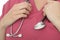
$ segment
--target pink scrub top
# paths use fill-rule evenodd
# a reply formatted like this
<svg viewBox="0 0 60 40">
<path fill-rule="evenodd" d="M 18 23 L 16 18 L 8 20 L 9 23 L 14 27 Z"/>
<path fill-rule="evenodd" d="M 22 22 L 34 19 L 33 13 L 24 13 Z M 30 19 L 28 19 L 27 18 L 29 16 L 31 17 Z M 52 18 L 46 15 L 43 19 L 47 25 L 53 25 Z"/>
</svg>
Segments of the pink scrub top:
<svg viewBox="0 0 60 40">
<path fill-rule="evenodd" d="M 25 19 L 21 29 L 18 33 L 19 35 L 19 33 L 23 34 L 23 37 L 19 38 L 10 37 L 6 37 L 6 40 L 60 40 L 60 33 L 51 22 L 46 19 L 45 21 L 45 25 L 46 25 L 44 29 L 39 30 L 35 30 L 34 27 L 38 22 L 40 22 L 43 17 L 43 13 L 42 8 L 39 12 L 37 9 L 33 0 L 30 0 L 30 2 L 32 5 L 32 11 L 30 13 L 29 17 Z M 2 17 L 9 11 L 14 4 L 23 2 L 23 0 L 9 0 L 4 6 L 3 10 L 3 14 Z M 19 20 L 17 20 L 13 25 L 13 33 L 16 31 L 20 23 L 21 19 Z M 10 27 L 8 27 L 6 31 L 6 33 L 9 33 L 10 29 Z"/>
</svg>

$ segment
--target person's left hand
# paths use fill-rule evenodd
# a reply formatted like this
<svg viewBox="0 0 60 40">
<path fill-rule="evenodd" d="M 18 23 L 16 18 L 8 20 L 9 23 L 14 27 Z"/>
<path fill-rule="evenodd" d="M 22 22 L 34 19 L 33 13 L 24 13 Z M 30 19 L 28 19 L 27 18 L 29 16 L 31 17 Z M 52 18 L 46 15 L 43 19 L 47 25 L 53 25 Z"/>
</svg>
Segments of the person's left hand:
<svg viewBox="0 0 60 40">
<path fill-rule="evenodd" d="M 49 1 L 45 6 L 43 10 L 44 10 L 44 12 L 49 20 L 54 24 L 59 31 L 60 31 L 60 3 L 57 1 Z"/>
</svg>

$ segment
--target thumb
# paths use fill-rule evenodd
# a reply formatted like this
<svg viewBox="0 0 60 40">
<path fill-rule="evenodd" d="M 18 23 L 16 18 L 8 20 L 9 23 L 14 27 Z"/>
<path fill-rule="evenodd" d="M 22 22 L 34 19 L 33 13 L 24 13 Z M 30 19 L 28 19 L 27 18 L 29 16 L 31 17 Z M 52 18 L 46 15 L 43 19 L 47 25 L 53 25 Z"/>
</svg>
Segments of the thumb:
<svg viewBox="0 0 60 40">
<path fill-rule="evenodd" d="M 52 1 L 58 1 L 56 0 L 47 0 L 47 2 Z"/>
<path fill-rule="evenodd" d="M 47 0 L 47 2 L 58 1 L 56 0 Z"/>
<path fill-rule="evenodd" d="M 46 16 L 45 12 L 44 14 L 43 12 L 43 16 Z"/>
</svg>

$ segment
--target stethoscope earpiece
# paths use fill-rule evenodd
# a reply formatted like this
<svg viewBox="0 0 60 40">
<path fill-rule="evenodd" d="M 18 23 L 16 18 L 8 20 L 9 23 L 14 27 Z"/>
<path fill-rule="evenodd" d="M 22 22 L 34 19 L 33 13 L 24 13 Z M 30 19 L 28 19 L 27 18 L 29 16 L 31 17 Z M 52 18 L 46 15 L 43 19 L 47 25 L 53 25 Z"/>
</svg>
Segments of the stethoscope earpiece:
<svg viewBox="0 0 60 40">
<path fill-rule="evenodd" d="M 21 38 L 23 35 L 21 34 L 16 35 Z"/>
<path fill-rule="evenodd" d="M 8 37 L 12 36 L 10 34 L 6 34 L 7 38 Z"/>
<path fill-rule="evenodd" d="M 19 34 L 15 36 L 14 36 L 11 34 L 6 34 L 7 37 L 20 37 L 21 39 L 22 35 L 23 34 Z"/>
</svg>

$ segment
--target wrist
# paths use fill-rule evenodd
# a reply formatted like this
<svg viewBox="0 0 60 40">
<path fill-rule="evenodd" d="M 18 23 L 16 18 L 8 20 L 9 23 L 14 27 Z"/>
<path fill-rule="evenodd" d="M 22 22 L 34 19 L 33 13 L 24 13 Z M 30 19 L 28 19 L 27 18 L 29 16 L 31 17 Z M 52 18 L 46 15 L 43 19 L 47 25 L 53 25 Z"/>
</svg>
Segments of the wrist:
<svg viewBox="0 0 60 40">
<path fill-rule="evenodd" d="M 6 25 L 5 27 L 4 22 L 0 21 L 0 28 L 5 29 L 6 29 Z"/>
</svg>

